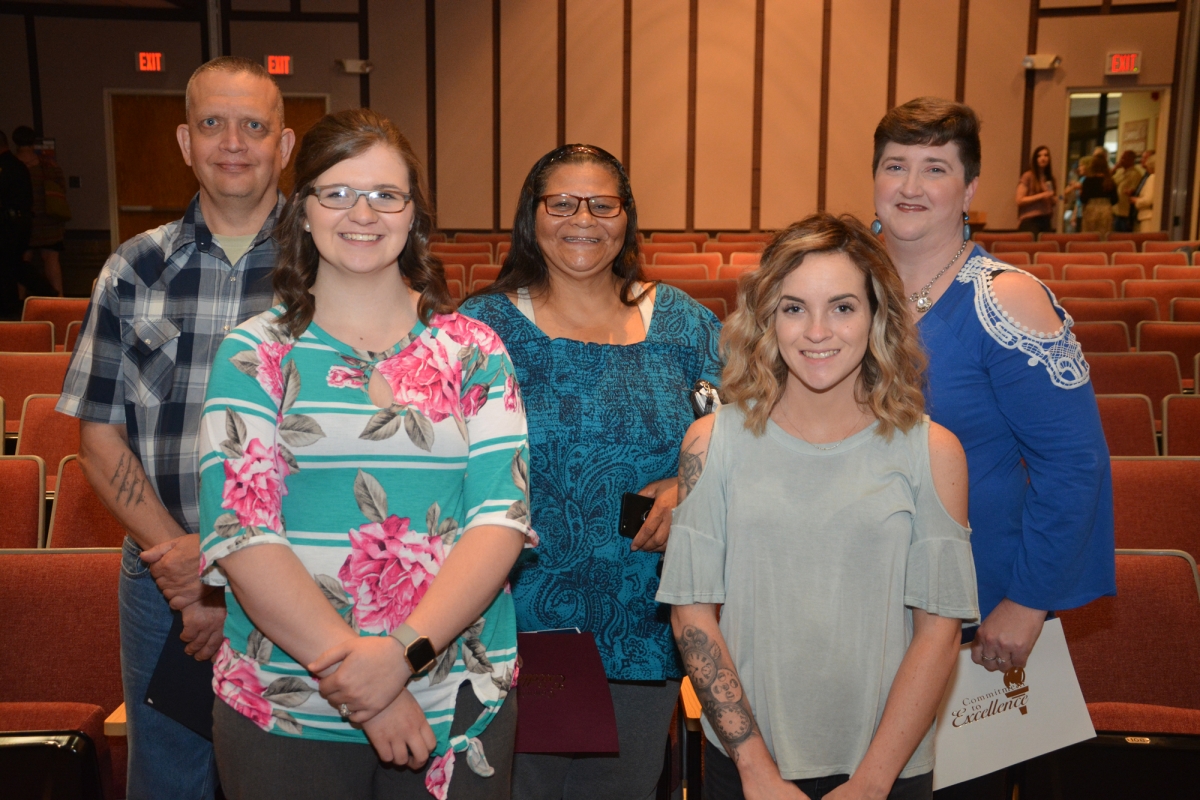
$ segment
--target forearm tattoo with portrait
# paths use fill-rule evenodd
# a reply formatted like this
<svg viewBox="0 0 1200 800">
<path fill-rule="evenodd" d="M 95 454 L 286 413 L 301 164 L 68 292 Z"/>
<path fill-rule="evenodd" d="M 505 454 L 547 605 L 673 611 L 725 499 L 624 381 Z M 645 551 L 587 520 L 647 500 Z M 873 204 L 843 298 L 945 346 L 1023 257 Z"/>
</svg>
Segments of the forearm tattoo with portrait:
<svg viewBox="0 0 1200 800">
<path fill-rule="evenodd" d="M 681 503 L 694 487 L 699 479 L 703 470 L 704 464 L 703 460 L 704 450 L 696 449 L 694 453 L 692 448 L 699 448 L 699 437 L 695 436 L 689 441 L 685 440 L 679 460 L 679 482 L 677 502 Z"/>
<path fill-rule="evenodd" d="M 110 480 L 110 485 L 116 492 L 115 501 L 127 507 L 139 505 L 144 502 L 147 480 L 143 469 L 137 459 L 130 454 L 124 452 L 120 457 L 119 461 Z"/>
<path fill-rule="evenodd" d="M 760 734 L 732 662 L 704 632 L 695 626 L 686 625 L 676 639 L 685 667 L 697 696 L 710 723 L 733 761 L 738 762 L 738 749 L 745 741 Z"/>
</svg>

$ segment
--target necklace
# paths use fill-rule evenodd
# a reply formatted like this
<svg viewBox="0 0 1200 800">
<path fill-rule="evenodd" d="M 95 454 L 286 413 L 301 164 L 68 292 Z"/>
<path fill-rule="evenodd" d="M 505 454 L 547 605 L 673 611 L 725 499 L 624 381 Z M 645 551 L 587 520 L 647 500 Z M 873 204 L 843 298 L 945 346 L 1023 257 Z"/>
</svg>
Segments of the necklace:
<svg viewBox="0 0 1200 800">
<path fill-rule="evenodd" d="M 850 436 L 854 429 L 858 424 L 862 417 L 861 411 L 845 434 L 835 443 L 824 446 L 810 442 L 803 434 L 802 430 L 791 416 L 786 407 L 783 407 L 783 414 L 787 420 L 800 435 L 800 438 L 811 446 L 820 451 L 830 451 L 839 447 Z"/>
<path fill-rule="evenodd" d="M 917 311 L 922 314 L 928 311 L 933 306 L 933 301 L 929 299 L 928 293 L 933 285 L 958 259 L 965 249 L 968 240 L 964 239 L 962 245 L 958 251 L 948 264 L 944 267 L 920 290 L 911 294 L 907 298 L 909 302 L 915 302 Z"/>
</svg>

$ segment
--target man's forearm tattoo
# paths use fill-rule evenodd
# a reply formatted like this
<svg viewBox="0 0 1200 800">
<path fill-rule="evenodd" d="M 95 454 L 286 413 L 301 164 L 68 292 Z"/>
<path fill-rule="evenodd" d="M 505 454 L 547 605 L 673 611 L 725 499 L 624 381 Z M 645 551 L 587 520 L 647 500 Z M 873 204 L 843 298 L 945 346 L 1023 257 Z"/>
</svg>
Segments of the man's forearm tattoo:
<svg viewBox="0 0 1200 800">
<path fill-rule="evenodd" d="M 699 437 L 694 437 L 690 442 L 685 441 L 679 460 L 679 475 L 678 502 L 682 502 L 694 487 L 699 479 L 703 470 L 702 451 L 692 452 L 692 447 L 698 443 Z"/>
<path fill-rule="evenodd" d="M 138 460 L 128 453 L 122 453 L 110 481 L 110 486 L 116 490 L 115 502 L 127 507 L 139 505 L 144 502 L 147 480 L 144 472 Z"/>
<path fill-rule="evenodd" d="M 697 627 L 689 625 L 684 627 L 677 639 L 685 667 L 697 696 L 708 719 L 732 760 L 738 761 L 738 747 L 753 736 L 760 735 L 749 705 L 731 660 L 722 654 L 721 648 Z"/>
</svg>

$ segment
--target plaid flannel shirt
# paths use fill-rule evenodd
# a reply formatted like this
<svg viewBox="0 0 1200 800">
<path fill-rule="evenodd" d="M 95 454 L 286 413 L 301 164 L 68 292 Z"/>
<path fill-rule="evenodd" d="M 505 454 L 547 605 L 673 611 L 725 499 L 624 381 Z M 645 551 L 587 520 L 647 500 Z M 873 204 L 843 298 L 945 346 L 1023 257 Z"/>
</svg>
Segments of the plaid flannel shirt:
<svg viewBox="0 0 1200 800">
<path fill-rule="evenodd" d="M 281 195 L 250 248 L 233 266 L 203 221 L 197 194 L 181 219 L 138 235 L 121 245 L 105 264 L 94 289 L 56 410 L 85 421 L 126 425 L 130 449 L 136 454 L 164 506 L 187 533 L 199 532 L 199 428 L 209 376 L 216 351 L 229 330 L 274 305 L 270 277 L 278 253 L 273 232 L 285 198 Z"/>
</svg>

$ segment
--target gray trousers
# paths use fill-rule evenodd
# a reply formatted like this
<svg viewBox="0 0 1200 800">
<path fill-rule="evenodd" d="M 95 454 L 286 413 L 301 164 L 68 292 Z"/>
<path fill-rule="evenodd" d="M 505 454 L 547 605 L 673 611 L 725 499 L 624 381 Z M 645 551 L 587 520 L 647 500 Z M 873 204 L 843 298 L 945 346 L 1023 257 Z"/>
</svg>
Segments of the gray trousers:
<svg viewBox="0 0 1200 800">
<path fill-rule="evenodd" d="M 675 679 L 662 682 L 609 682 L 618 730 L 619 754 L 615 756 L 595 755 L 567 756 L 517 753 L 513 766 L 513 797 L 522 800 L 596 800 L 652 800 L 662 770 L 670 723 L 679 696 L 680 680 Z"/>
<path fill-rule="evenodd" d="M 217 698 L 214 707 L 214 745 L 222 789 L 228 800 L 402 800 L 431 800 L 423 782 L 428 765 L 420 771 L 382 764 L 369 744 L 309 740 L 267 733 Z M 449 800 L 506 800 L 510 797 L 511 769 L 517 711 L 515 694 L 510 694 L 493 720 L 479 738 L 495 774 L 488 778 L 479 777 L 468 767 L 465 753 L 457 754 L 448 795 Z M 484 709 L 466 681 L 459 689 L 451 735 L 464 733 Z"/>
</svg>

